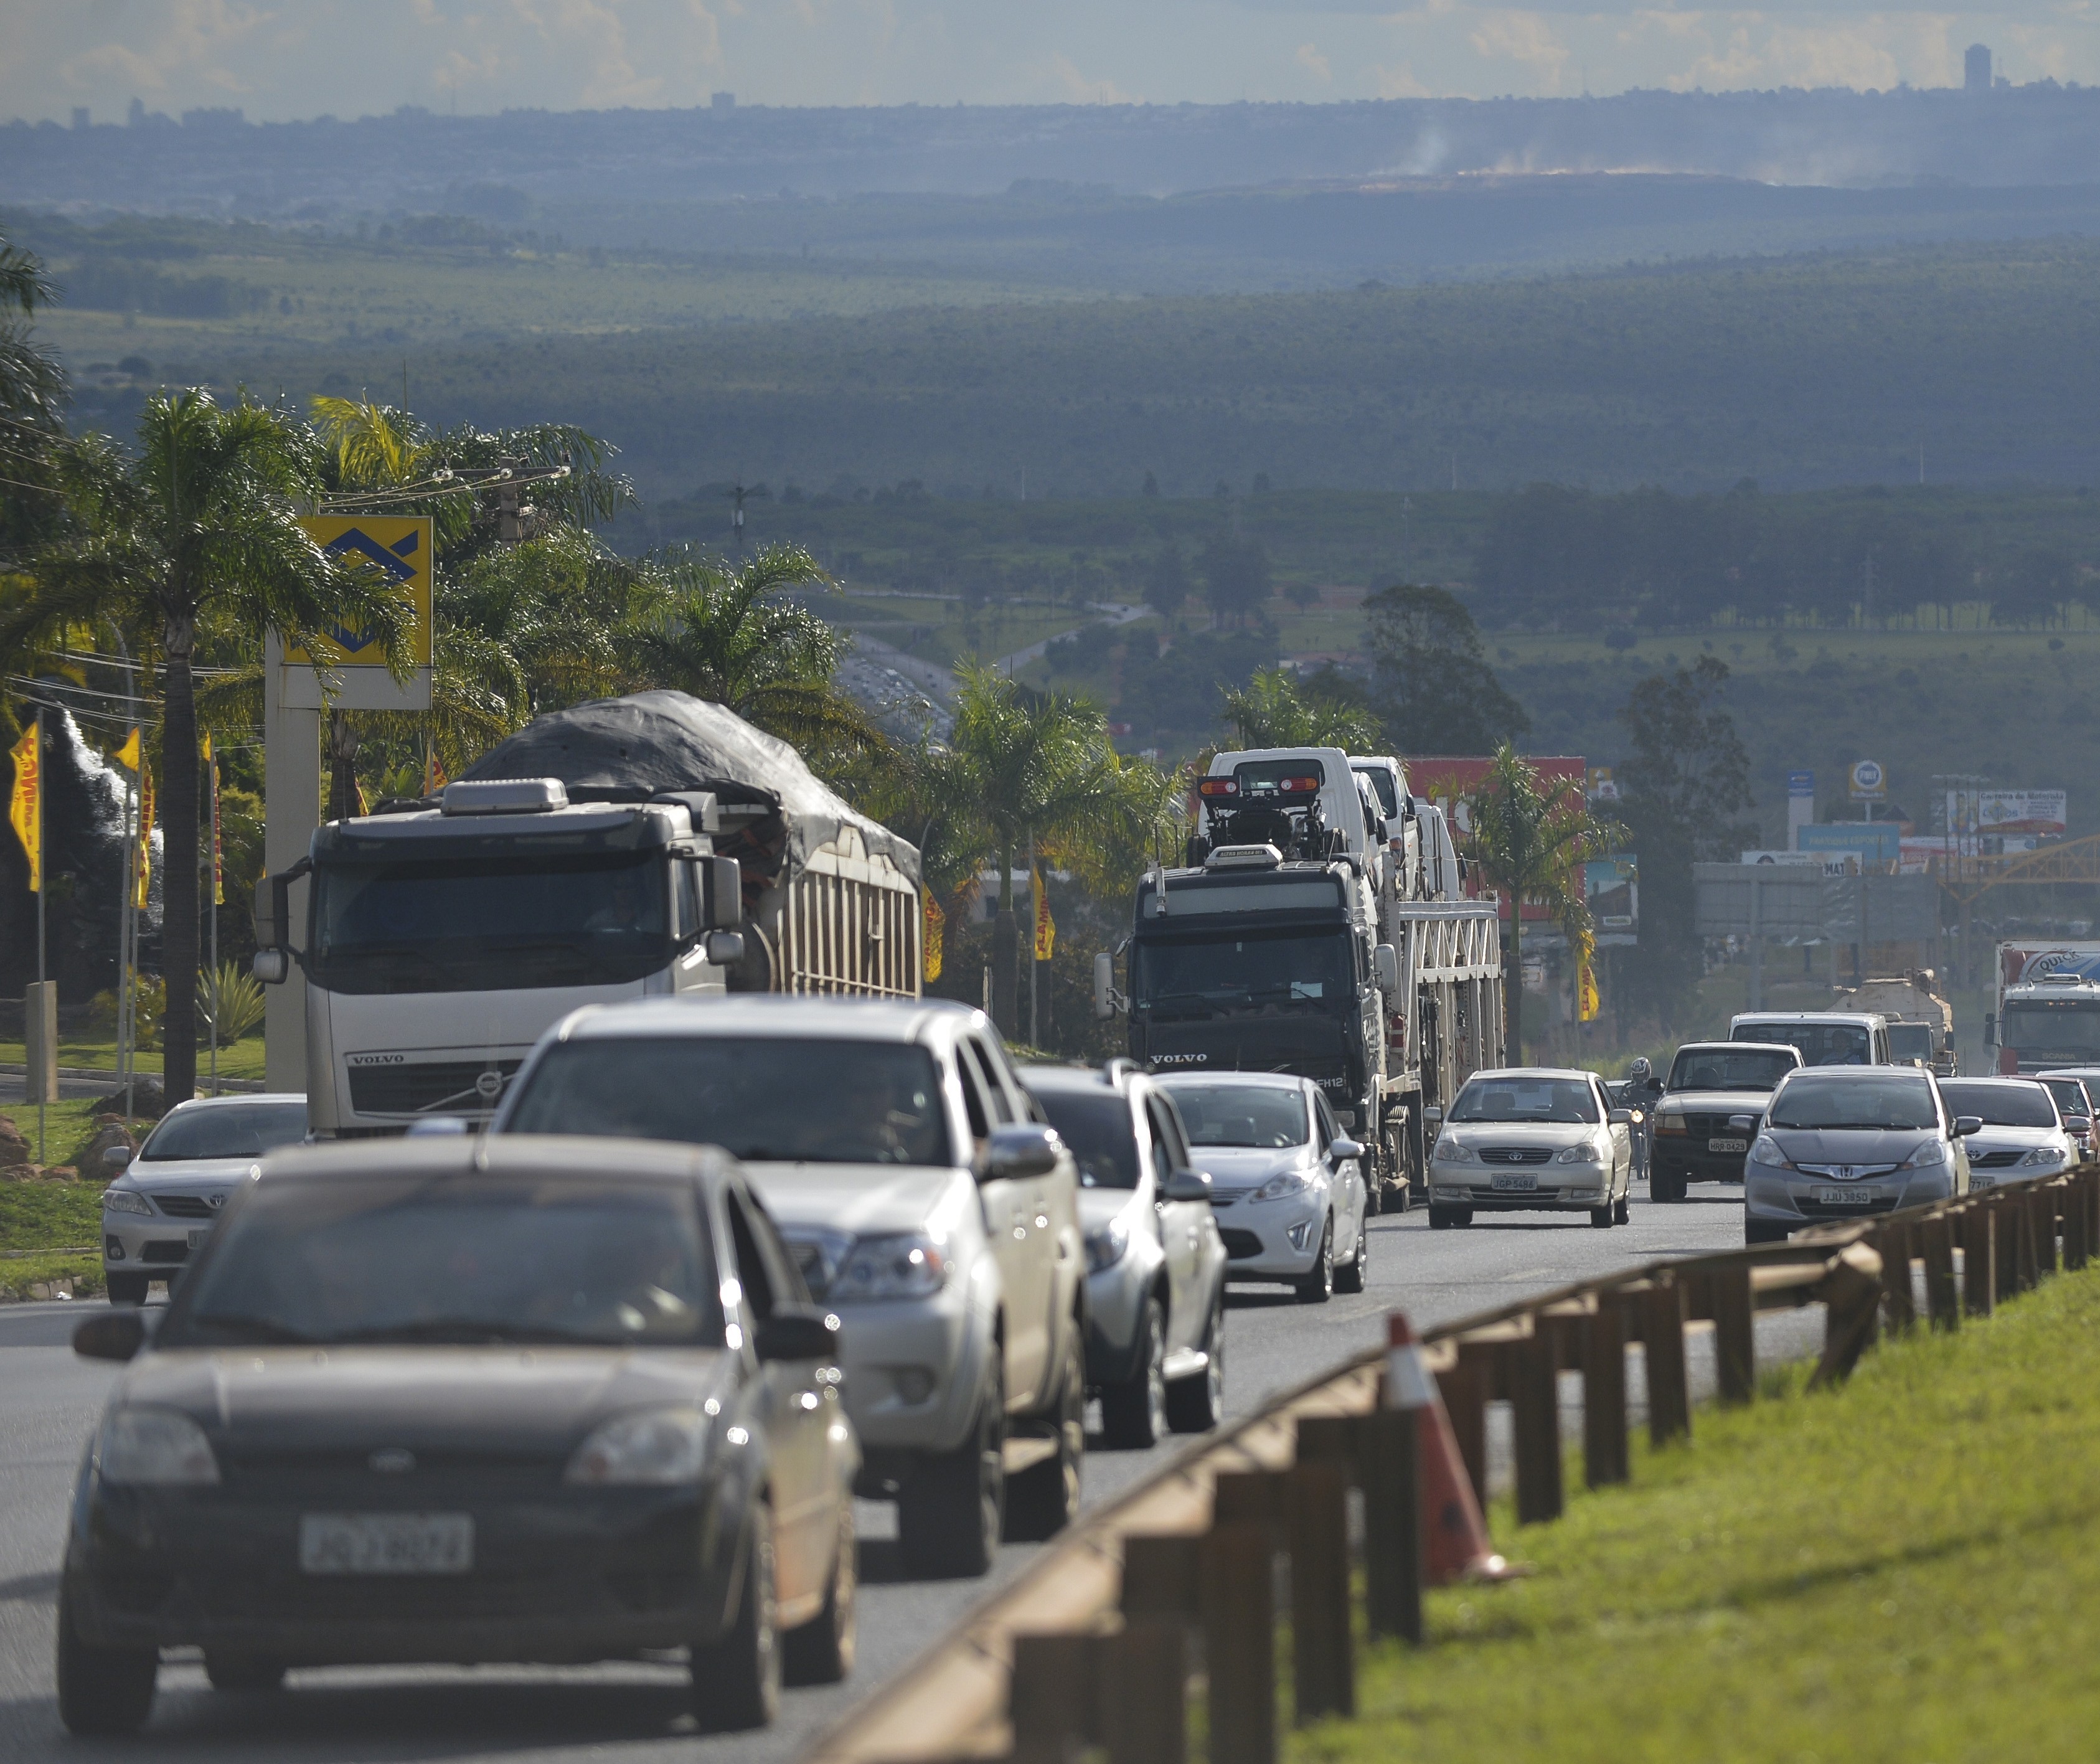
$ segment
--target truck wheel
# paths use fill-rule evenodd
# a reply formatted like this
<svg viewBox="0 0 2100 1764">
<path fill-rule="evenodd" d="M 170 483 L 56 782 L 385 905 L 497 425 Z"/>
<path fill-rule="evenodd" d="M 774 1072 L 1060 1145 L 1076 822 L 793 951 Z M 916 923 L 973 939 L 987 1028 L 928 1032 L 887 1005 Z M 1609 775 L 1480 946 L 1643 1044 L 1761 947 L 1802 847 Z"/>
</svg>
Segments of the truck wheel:
<svg viewBox="0 0 2100 1764">
<path fill-rule="evenodd" d="M 107 1295 L 111 1304 L 143 1305 L 148 1295 L 149 1280 L 147 1275 L 134 1272 L 119 1272 L 112 1271 L 105 1273 Z"/>
<path fill-rule="evenodd" d="M 1056 1403 L 1048 1418 L 1054 1429 L 1054 1454 L 1008 1480 L 1005 1534 L 1012 1541 L 1041 1541 L 1054 1535 L 1077 1515 L 1085 1441 L 1084 1419 L 1085 1391 L 1083 1353 L 1079 1324 L 1074 1321 L 1068 1325 L 1068 1343 Z"/>
<path fill-rule="evenodd" d="M 911 1574 L 920 1578 L 974 1578 L 989 1572 L 1002 1531 L 1006 1502 L 1004 1449 L 1006 1431 L 1003 1382 L 995 1374 L 980 1397 L 980 1413 L 970 1435 L 955 1451 L 926 1458 L 914 1467 L 898 1493 L 898 1531 L 904 1560 Z M 1000 1346 L 995 1342 L 990 1349 L 995 1359 Z"/>
<path fill-rule="evenodd" d="M 1158 1300 L 1148 1298 L 1141 1322 L 1137 1374 L 1127 1382 L 1101 1387 L 1104 1440 L 1111 1447 L 1127 1449 L 1149 1449 L 1167 1430 L 1167 1388 L 1163 1372 L 1165 1328 Z"/>
<path fill-rule="evenodd" d="M 694 1711 L 700 1730 L 708 1732 L 743 1731 L 767 1727 L 777 1714 L 782 1665 L 775 1621 L 774 1556 L 770 1506 L 762 1500 L 754 1503 L 751 1532 L 738 1602 L 727 1632 L 712 1643 L 694 1644 L 690 1649 L 690 1671 Z"/>
<path fill-rule="evenodd" d="M 1294 1283 L 1298 1302 L 1308 1304 L 1328 1303 L 1336 1285 L 1333 1253 L 1333 1224 L 1331 1214 L 1325 1222 L 1314 1267 Z"/>
<path fill-rule="evenodd" d="M 834 1564 L 824 1605 L 816 1618 L 787 1633 L 783 1638 L 783 1682 L 796 1686 L 839 1682 L 851 1674 L 856 1648 L 857 1541 L 850 1493 L 842 1491 Z"/>
<path fill-rule="evenodd" d="M 1168 1386 L 1167 1414 L 1171 1428 L 1176 1433 L 1207 1432 L 1220 1423 L 1225 1364 L 1224 1288 L 1221 1282 L 1214 1303 L 1206 1339 L 1207 1365 L 1203 1372 Z"/>
<path fill-rule="evenodd" d="M 57 1619 L 57 1687 L 60 1715 L 67 1731 L 79 1735 L 116 1735 L 135 1733 L 148 1719 L 155 1695 L 158 1657 L 156 1648 L 111 1648 L 91 1645 L 77 1636 L 69 1596 L 62 1591 Z"/>
</svg>

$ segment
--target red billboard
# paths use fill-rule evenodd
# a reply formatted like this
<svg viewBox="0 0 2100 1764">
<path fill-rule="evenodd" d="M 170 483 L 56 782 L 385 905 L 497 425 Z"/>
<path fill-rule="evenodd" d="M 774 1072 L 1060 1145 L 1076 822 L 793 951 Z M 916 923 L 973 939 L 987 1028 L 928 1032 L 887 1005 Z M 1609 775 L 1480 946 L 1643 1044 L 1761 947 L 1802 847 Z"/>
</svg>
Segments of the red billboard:
<svg viewBox="0 0 2100 1764">
<path fill-rule="evenodd" d="M 1424 755 L 1406 756 L 1403 761 L 1410 791 L 1439 805 L 1451 821 L 1454 840 L 1462 853 L 1467 849 L 1471 820 L 1463 800 L 1479 789 L 1490 774 L 1493 762 L 1490 756 Z M 1558 782 L 1569 802 L 1578 807 L 1585 801 L 1588 774 L 1583 756 L 1525 756 L 1526 761 L 1549 787 Z M 1522 911 L 1525 921 L 1546 922 L 1550 916 L 1546 908 L 1527 903 Z M 1483 892 L 1469 876 L 1467 893 L 1478 895 Z"/>
</svg>

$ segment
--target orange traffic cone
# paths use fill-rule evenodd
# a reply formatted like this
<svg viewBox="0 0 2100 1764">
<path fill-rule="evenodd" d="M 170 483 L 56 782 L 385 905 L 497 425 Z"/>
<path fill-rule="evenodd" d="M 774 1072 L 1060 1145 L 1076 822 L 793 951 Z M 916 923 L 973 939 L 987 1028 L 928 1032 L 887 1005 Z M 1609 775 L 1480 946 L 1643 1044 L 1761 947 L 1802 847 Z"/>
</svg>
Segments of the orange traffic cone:
<svg viewBox="0 0 2100 1764">
<path fill-rule="evenodd" d="M 1420 1497 L 1423 1515 L 1425 1584 L 1440 1586 L 1465 1580 L 1500 1580 L 1517 1572 L 1493 1549 L 1449 1418 L 1436 1384 L 1427 1371 L 1405 1312 L 1388 1312 L 1388 1351 L 1383 1400 L 1386 1406 L 1414 1410 L 1417 1417 Z"/>
</svg>

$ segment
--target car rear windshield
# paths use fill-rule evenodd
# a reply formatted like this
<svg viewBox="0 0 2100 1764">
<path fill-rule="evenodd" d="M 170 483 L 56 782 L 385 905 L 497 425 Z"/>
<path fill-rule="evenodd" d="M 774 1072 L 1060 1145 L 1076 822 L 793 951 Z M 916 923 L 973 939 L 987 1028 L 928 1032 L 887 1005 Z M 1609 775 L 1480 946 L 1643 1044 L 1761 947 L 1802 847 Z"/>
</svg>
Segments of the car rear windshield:
<svg viewBox="0 0 2100 1764">
<path fill-rule="evenodd" d="M 370 1175 L 339 1180 L 264 1181 L 227 1220 L 201 1263 L 186 1277 L 156 1342 L 166 1347 L 268 1343 L 452 1344 L 511 1342 L 607 1345 L 721 1346 L 725 1334 L 716 1262 L 699 1197 L 690 1188 L 609 1178 L 393 1177 Z"/>
<path fill-rule="evenodd" d="M 173 1112 L 154 1130 L 139 1153 L 147 1162 L 257 1158 L 280 1147 L 302 1142 L 308 1129 L 304 1102 L 215 1105 Z"/>
<path fill-rule="evenodd" d="M 1979 1116 L 1987 1125 L 2052 1129 L 2059 1124 L 2051 1098 L 2040 1084 L 1980 1081 L 1954 1081 L 1942 1083 L 1942 1094 L 1951 1114 Z"/>
<path fill-rule="evenodd" d="M 1861 1065 L 1873 1064 L 1870 1035 L 1865 1026 L 1837 1022 L 1745 1022 L 1732 1030 L 1731 1039 L 1737 1041 L 1790 1044 L 1800 1051 L 1806 1065 Z"/>
<path fill-rule="evenodd" d="M 1785 1055 L 1770 1052 L 1741 1052 L 1720 1047 L 1680 1050 L 1674 1063 L 1666 1087 L 1669 1091 L 1701 1090 L 1767 1092 L 1774 1089 L 1787 1073 L 1796 1069 L 1797 1061 Z"/>
<path fill-rule="evenodd" d="M 1304 1144 L 1309 1138 L 1308 1117 L 1302 1091 L 1281 1086 L 1239 1084 L 1200 1079 L 1162 1081 L 1179 1109 L 1191 1144 L 1198 1147 L 1282 1149 Z"/>
<path fill-rule="evenodd" d="M 919 1046 L 876 1041 L 681 1036 L 579 1039 L 555 1045 L 519 1082 L 521 1091 L 505 1122 L 505 1131 L 628 1137 L 718 1144 L 743 1161 L 950 1165 L 953 1161 L 934 1061 Z"/>
<path fill-rule="evenodd" d="M 1093 1093 L 1046 1087 L 1033 1092 L 1051 1122 L 1071 1149 L 1084 1187 L 1132 1189 L 1138 1184 L 1138 1158 L 1131 1105 L 1127 1099 L 1105 1088 Z"/>
<path fill-rule="evenodd" d="M 1805 1129 L 1926 1130 L 1939 1125 L 1931 1087 L 1926 1078 L 1801 1076 L 1789 1080 L 1780 1090 L 1771 1106 L 1770 1121 L 1775 1127 Z"/>
<path fill-rule="evenodd" d="M 1470 1081 L 1462 1089 L 1446 1118 L 1452 1122 L 1471 1123 L 1523 1122 L 1595 1123 L 1599 1118 L 1590 1086 L 1582 1080 L 1541 1078 L 1496 1078 Z"/>
</svg>

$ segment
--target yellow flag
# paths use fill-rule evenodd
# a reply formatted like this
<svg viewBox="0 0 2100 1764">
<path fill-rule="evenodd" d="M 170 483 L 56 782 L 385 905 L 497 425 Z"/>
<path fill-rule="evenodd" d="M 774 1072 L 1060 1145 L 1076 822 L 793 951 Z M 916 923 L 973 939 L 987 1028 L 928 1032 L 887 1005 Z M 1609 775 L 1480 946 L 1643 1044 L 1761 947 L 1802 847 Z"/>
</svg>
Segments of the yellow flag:
<svg viewBox="0 0 2100 1764">
<path fill-rule="evenodd" d="M 1056 928 L 1039 874 L 1031 870 L 1031 897 L 1034 902 L 1035 918 L 1035 960 L 1046 962 L 1052 959 Z"/>
<path fill-rule="evenodd" d="M 139 771 L 141 762 L 141 737 L 139 730 L 135 727 L 130 733 L 126 741 L 117 751 L 113 756 L 117 761 L 135 773 Z"/>
<path fill-rule="evenodd" d="M 206 730 L 203 733 L 200 751 L 201 756 L 205 762 L 210 762 L 213 757 L 212 738 L 210 731 Z"/>
<path fill-rule="evenodd" d="M 1586 1023 L 1595 1021 L 1599 1014 L 1599 999 L 1594 969 L 1594 937 L 1590 932 L 1583 931 L 1579 937 L 1577 983 L 1577 1021 Z"/>
<path fill-rule="evenodd" d="M 13 762 L 13 784 L 9 819 L 24 848 L 29 865 L 29 887 L 31 893 L 42 893 L 41 818 L 40 815 L 41 760 L 38 745 L 38 725 L 33 722 L 10 753 Z"/>
<path fill-rule="evenodd" d="M 150 837 L 153 825 L 156 805 L 152 777 L 149 769 L 141 767 L 138 855 L 134 905 L 140 911 L 148 907 L 151 872 Z"/>
<path fill-rule="evenodd" d="M 943 968 L 945 913 L 930 889 L 924 893 L 923 979 L 926 983 L 939 980 Z"/>
<path fill-rule="evenodd" d="M 442 793 L 449 781 L 440 756 L 433 742 L 426 749 L 426 761 L 422 792 L 426 797 L 435 796 Z"/>
</svg>

